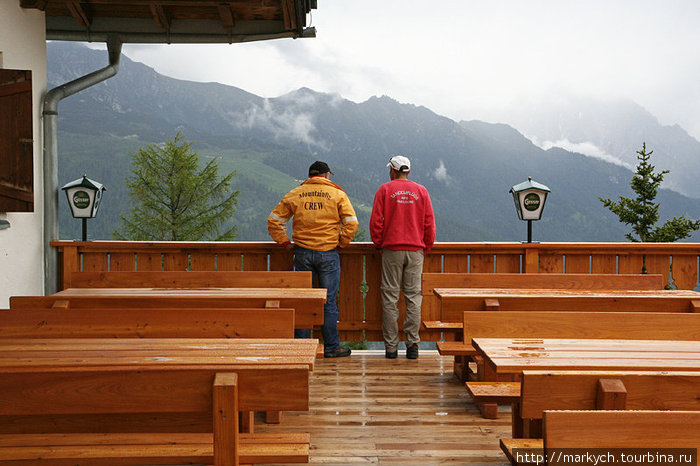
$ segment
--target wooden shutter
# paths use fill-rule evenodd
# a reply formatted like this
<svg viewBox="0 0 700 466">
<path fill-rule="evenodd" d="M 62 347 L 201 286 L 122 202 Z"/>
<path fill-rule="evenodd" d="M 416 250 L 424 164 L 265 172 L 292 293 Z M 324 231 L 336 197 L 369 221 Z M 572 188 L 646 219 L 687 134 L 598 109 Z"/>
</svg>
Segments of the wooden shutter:
<svg viewBox="0 0 700 466">
<path fill-rule="evenodd" d="M 32 90 L 31 71 L 19 70 L 0 69 L 0 212 L 33 212 L 34 208 L 33 177 L 33 129 L 32 106 Z"/>
</svg>

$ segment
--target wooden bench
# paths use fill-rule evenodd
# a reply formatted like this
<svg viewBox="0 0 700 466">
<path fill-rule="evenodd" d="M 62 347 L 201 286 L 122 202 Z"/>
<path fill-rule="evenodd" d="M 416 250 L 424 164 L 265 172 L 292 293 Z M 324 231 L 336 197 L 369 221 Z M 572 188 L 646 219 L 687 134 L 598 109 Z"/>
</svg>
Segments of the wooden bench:
<svg viewBox="0 0 700 466">
<path fill-rule="evenodd" d="M 458 321 L 463 311 L 471 310 L 492 311 L 516 311 L 545 310 L 561 312 L 661 312 L 696 313 L 700 312 L 700 294 L 690 290 L 601 290 L 589 291 L 546 289 L 493 289 L 471 288 L 436 288 L 434 292 L 440 300 L 440 320 L 444 322 Z"/>
<path fill-rule="evenodd" d="M 14 296 L 10 298 L 10 309 L 33 309 L 58 307 L 66 309 L 129 308 L 257 308 L 274 307 L 291 308 L 295 309 L 295 325 L 299 328 L 310 328 L 315 325 L 323 325 L 323 307 L 326 297 L 326 289 L 300 288 L 221 288 L 199 289 L 135 288 L 71 288 L 49 296 Z"/>
<path fill-rule="evenodd" d="M 641 449 L 656 448 L 673 448 L 696 449 L 700 443 L 700 412 L 678 411 L 545 411 L 544 416 L 544 439 L 545 453 L 551 449 L 574 448 L 637 448 Z"/>
<path fill-rule="evenodd" d="M 513 413 L 513 437 L 541 437 L 541 427 L 539 423 L 545 410 L 673 410 L 700 411 L 700 372 L 647 372 L 627 371 L 623 372 L 607 371 L 523 371 L 521 381 L 520 396 L 514 400 Z"/>
<path fill-rule="evenodd" d="M 312 288 L 312 273 L 305 271 L 222 271 L 218 272 L 210 271 L 133 271 L 127 272 L 116 271 L 112 272 L 74 272 L 70 274 L 66 288 L 242 288 L 246 287 L 259 288 Z"/>
<path fill-rule="evenodd" d="M 435 288 L 499 288 L 532 289 L 566 289 L 589 290 L 621 290 L 626 289 L 649 290 L 660 290 L 664 289 L 663 275 L 659 274 L 562 274 L 530 273 L 526 274 L 510 273 L 423 273 L 422 278 L 422 292 L 424 296 L 432 295 Z"/>
<path fill-rule="evenodd" d="M 116 433 L 106 432 L 92 433 L 68 433 L 0 434 L 0 464 L 12 464 L 16 462 L 47 464 L 64 464 L 68 461 L 78 461 L 82 465 L 143 464 L 212 463 L 217 466 L 247 463 L 291 462 L 308 462 L 308 434 L 238 434 L 239 384 L 238 373 L 217 373 L 207 398 L 211 400 L 212 406 L 208 416 L 212 419 L 213 434 L 201 433 Z M 176 387 L 159 378 L 158 393 L 146 392 L 141 385 L 127 384 L 120 385 L 120 401 L 130 404 L 136 399 L 141 404 L 146 397 L 150 402 L 162 406 L 165 399 L 175 397 L 182 404 L 179 410 L 202 409 L 200 400 L 189 397 L 180 397 L 181 391 L 171 391 Z M 80 411 L 95 407 L 90 392 L 82 392 L 82 397 L 87 397 L 86 404 Z M 34 400 L 45 406 L 49 401 L 48 397 L 39 399 L 34 395 Z M 65 406 L 65 400 L 51 399 L 56 406 Z M 31 411 L 38 417 L 47 413 L 36 410 Z M 64 386 L 69 387 L 70 383 L 63 379 Z M 85 390 L 85 383 L 79 386 Z"/>
<path fill-rule="evenodd" d="M 27 464 L 67 464 L 72 460 L 91 465 L 204 463 L 225 464 L 308 461 L 308 436 L 296 434 L 259 434 L 239 435 L 238 411 L 308 410 L 308 380 L 316 343 L 297 340 L 216 340 L 126 339 L 54 340 L 8 339 L 0 341 L 3 356 L 0 360 L 0 464 L 22 459 Z"/>
<path fill-rule="evenodd" d="M 469 352 L 470 345 L 466 344 L 463 346 L 454 342 L 466 342 L 464 332 L 464 321 L 457 323 L 437 321 L 423 321 L 423 327 L 435 330 L 441 329 L 452 331 L 461 331 L 462 335 L 453 341 L 437 342 L 437 348 L 441 355 L 446 356 L 457 356 L 472 355 Z M 689 308 L 679 307 L 677 306 L 668 308 L 665 306 L 651 306 L 651 301 L 639 305 L 641 311 L 635 311 L 633 307 L 627 306 L 618 309 L 612 306 L 610 311 L 597 310 L 593 311 L 585 311 L 586 306 L 582 299 L 582 304 L 575 306 L 581 308 L 581 310 L 575 310 L 567 309 L 571 312 L 582 312 L 613 313 L 627 312 L 636 313 L 651 312 L 668 314 L 674 311 L 694 313 L 689 311 L 700 305 L 700 301 L 691 301 Z M 552 310 L 545 310 L 547 307 L 534 307 L 532 308 L 508 311 L 509 312 L 552 312 Z M 468 312 L 490 312 L 486 310 L 471 310 Z M 556 310 L 557 313 L 566 314 L 560 310 Z M 548 338 L 559 338 L 555 336 Z M 663 307 L 663 311 L 658 310 Z"/>
<path fill-rule="evenodd" d="M 462 345 L 462 355 L 466 356 L 477 355 L 470 342 L 475 338 L 537 338 L 618 339 L 661 340 L 685 340 L 696 341 L 700 340 L 700 314 L 672 313 L 589 313 L 575 312 L 565 313 L 551 312 L 503 311 L 498 312 L 468 311 L 463 312 L 464 342 L 452 342 L 452 346 Z M 502 395 L 502 403 L 510 403 L 519 391 L 518 385 L 510 385 L 510 392 L 504 387 L 493 388 L 493 382 L 513 382 L 512 377 L 497 377 L 482 361 L 476 360 L 477 373 L 470 377 L 475 380 L 466 382 L 467 389 L 482 410 L 484 417 L 490 418 L 497 417 L 497 405 L 493 401 Z M 469 378 L 468 369 L 466 365 L 455 369 L 457 375 L 464 378 Z"/>
<path fill-rule="evenodd" d="M 468 379 L 469 372 L 466 358 L 477 355 L 471 344 L 471 339 L 479 337 L 494 338 L 527 337 L 542 338 L 617 338 L 626 339 L 628 335 L 635 335 L 635 339 L 680 340 L 698 340 L 698 314 L 672 313 L 585 313 L 580 312 L 564 313 L 544 311 L 502 311 L 495 313 L 484 311 L 464 311 L 462 324 L 463 336 L 460 341 L 437 342 L 437 348 L 440 354 L 455 356 L 455 375 L 464 382 Z"/>
<path fill-rule="evenodd" d="M 85 309 L 71 309 L 26 309 L 0 310 L 0 338 L 293 338 L 294 330 L 294 309 L 282 308 L 265 309 L 264 325 L 261 325 L 260 308 L 210 309 L 191 309 L 181 308 L 161 309 L 147 308 L 107 309 L 103 308 Z"/>
<path fill-rule="evenodd" d="M 532 274 L 506 273 L 422 273 L 422 288 L 423 304 L 429 315 L 440 315 L 440 303 L 433 291 L 437 288 L 483 288 L 516 289 L 559 289 L 582 290 L 664 290 L 663 276 L 658 274 L 552 274 L 536 273 Z M 423 321 L 423 326 L 427 331 L 442 333 L 445 340 L 461 340 L 462 323 L 460 318 L 452 321 L 430 320 Z"/>
<path fill-rule="evenodd" d="M 574 455 L 579 454 L 585 455 L 587 451 L 597 455 L 603 454 L 608 461 L 607 452 L 593 449 L 605 449 L 615 456 L 615 463 L 624 463 L 620 455 L 624 453 L 641 455 L 651 450 L 661 449 L 660 453 L 669 452 L 664 449 L 675 448 L 684 449 L 683 454 L 678 451 L 673 452 L 677 461 L 680 454 L 688 455 L 685 463 L 692 464 L 692 459 L 697 453 L 697 447 L 700 443 L 700 412 L 693 411 L 544 411 L 544 439 L 525 439 L 521 442 L 511 443 L 507 440 L 501 440 L 501 447 L 513 465 L 523 465 L 546 464 L 566 464 L 577 464 Z M 661 464 L 651 460 L 649 464 Z M 528 459 L 524 453 L 532 455 Z M 625 462 L 636 463 L 629 459 Z"/>
<path fill-rule="evenodd" d="M 44 309 L 0 310 L 0 338 L 279 338 L 294 338 L 294 309 L 265 308 L 264 325 L 261 325 L 261 310 L 256 308 L 212 309 L 149 309 L 55 309 Z M 242 416 L 242 430 L 252 433 L 254 413 L 250 412 Z M 267 412 L 266 416 L 267 422 L 279 423 L 280 413 Z M 320 344 L 317 356 L 322 357 L 323 349 Z"/>
</svg>

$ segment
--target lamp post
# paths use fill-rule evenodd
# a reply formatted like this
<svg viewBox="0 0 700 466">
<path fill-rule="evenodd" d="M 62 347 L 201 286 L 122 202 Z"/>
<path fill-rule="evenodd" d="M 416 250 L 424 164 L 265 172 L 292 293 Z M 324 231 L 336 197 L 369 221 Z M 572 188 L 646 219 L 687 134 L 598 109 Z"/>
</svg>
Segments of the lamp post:
<svg viewBox="0 0 700 466">
<path fill-rule="evenodd" d="M 534 181 L 529 176 L 527 181 L 511 187 L 510 192 L 513 196 L 517 214 L 520 220 L 527 220 L 528 224 L 527 242 L 532 243 L 532 220 L 540 220 L 544 207 L 547 195 L 551 190 L 546 186 Z"/>
<path fill-rule="evenodd" d="M 95 217 L 102 199 L 103 193 L 106 189 L 101 183 L 88 179 L 85 173 L 82 177 L 64 185 L 61 189 L 65 191 L 74 218 L 82 218 L 82 241 L 87 241 L 87 219 Z"/>
</svg>

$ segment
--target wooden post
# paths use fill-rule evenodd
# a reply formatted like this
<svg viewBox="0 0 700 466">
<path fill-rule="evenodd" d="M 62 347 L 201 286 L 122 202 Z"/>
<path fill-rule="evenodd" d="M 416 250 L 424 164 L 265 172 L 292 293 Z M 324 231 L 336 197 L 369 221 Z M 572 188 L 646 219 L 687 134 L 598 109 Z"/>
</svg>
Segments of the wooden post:
<svg viewBox="0 0 700 466">
<path fill-rule="evenodd" d="M 626 389 L 623 383 L 620 379 L 599 379 L 596 400 L 596 409 L 601 410 L 624 410 L 626 406 Z"/>
<path fill-rule="evenodd" d="M 539 250 L 533 247 L 526 247 L 525 252 L 525 273 L 539 273 Z"/>
<path fill-rule="evenodd" d="M 500 304 L 497 298 L 488 298 L 484 299 L 484 309 L 487 311 L 498 311 L 500 306 Z"/>
<path fill-rule="evenodd" d="M 51 308 L 54 309 L 69 309 L 70 305 L 70 301 L 68 300 L 57 300 L 52 304 Z"/>
<path fill-rule="evenodd" d="M 239 436 L 238 413 L 238 377 L 236 373 L 218 373 L 215 377 L 213 391 L 213 428 L 214 434 L 213 439 L 214 466 L 239 466 Z"/>
<path fill-rule="evenodd" d="M 71 274 L 74 272 L 80 272 L 80 266 L 77 246 L 62 246 L 62 266 L 60 271 L 61 277 L 61 289 L 71 288 Z"/>
</svg>

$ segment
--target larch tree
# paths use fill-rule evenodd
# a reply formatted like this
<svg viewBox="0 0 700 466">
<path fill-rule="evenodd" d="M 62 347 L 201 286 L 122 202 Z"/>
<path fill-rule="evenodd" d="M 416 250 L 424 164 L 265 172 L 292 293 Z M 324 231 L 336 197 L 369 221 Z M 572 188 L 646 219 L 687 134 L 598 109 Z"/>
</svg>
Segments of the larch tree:
<svg viewBox="0 0 700 466">
<path fill-rule="evenodd" d="M 634 175 L 629 185 L 636 194 L 635 198 L 618 197 L 618 202 L 598 197 L 605 207 L 618 216 L 621 222 L 632 226 L 632 232 L 625 235 L 631 242 L 673 242 L 687 237 L 700 228 L 700 221 L 695 221 L 688 219 L 684 216 L 674 217 L 660 226 L 656 226 L 659 216 L 659 210 L 660 204 L 655 202 L 659 187 L 664 177 L 670 171 L 666 170 L 657 173 L 654 166 L 650 162 L 653 151 L 647 152 L 645 142 L 642 147 L 637 153 L 639 162 Z"/>
<path fill-rule="evenodd" d="M 198 241 L 203 240 L 234 240 L 237 234 L 235 225 L 226 227 L 236 210 L 238 191 L 231 190 L 231 182 L 236 175 L 235 171 L 220 178 L 217 160 L 213 159 L 202 165 L 198 153 L 192 149 L 193 143 L 184 141 L 179 131 L 173 139 L 168 139 L 162 146 L 151 144 L 131 155 L 131 174 L 127 181 L 132 206 L 129 214 L 121 216 L 121 226 L 112 234 L 116 239 L 129 240 Z"/>
</svg>

